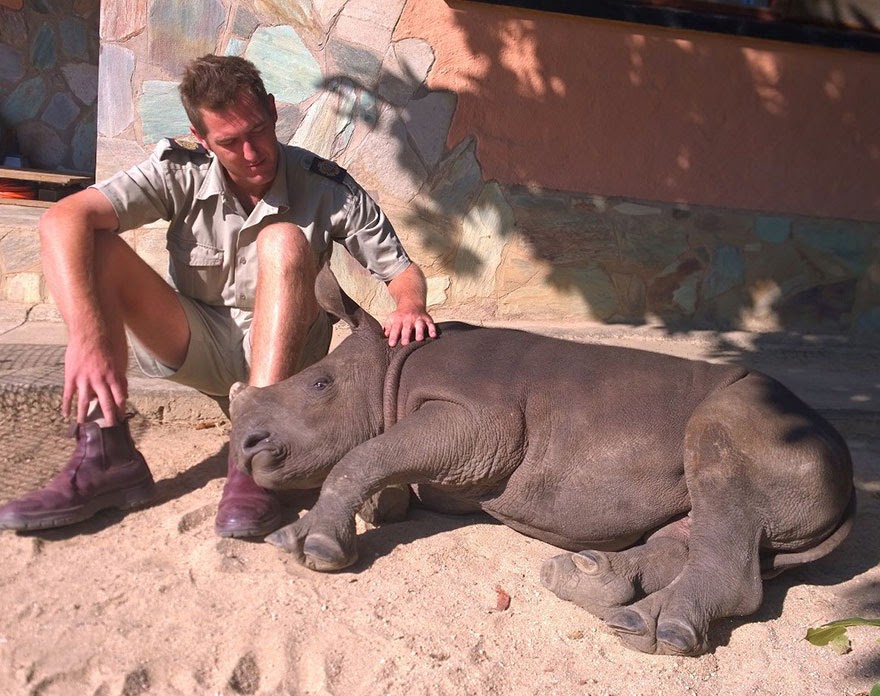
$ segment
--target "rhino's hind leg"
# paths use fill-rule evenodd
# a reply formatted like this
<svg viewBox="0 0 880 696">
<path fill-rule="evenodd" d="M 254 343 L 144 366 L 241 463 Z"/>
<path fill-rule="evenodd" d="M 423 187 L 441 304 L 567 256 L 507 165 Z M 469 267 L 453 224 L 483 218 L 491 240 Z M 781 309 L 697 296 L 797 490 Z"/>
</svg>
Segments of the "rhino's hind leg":
<svg viewBox="0 0 880 696">
<path fill-rule="evenodd" d="M 570 601 L 602 619 L 606 619 L 610 613 L 640 597 L 665 587 L 679 575 L 687 559 L 686 535 L 658 533 L 643 544 L 620 552 L 610 552 L 587 550 L 575 554 L 567 553 L 549 558 L 543 565 L 541 572 L 542 584 L 563 600 Z M 680 523 L 674 523 L 663 531 L 684 528 Z"/>
<path fill-rule="evenodd" d="M 815 424 L 766 379 L 749 376 L 715 393 L 694 412 L 687 426 L 684 447 L 684 471 L 691 503 L 688 559 L 680 575 L 665 588 L 611 614 L 606 622 L 628 646 L 647 653 L 693 655 L 707 651 L 709 625 L 719 618 L 747 615 L 759 607 L 763 594 L 760 566 L 760 551 L 772 534 L 804 534 L 807 540 L 813 532 L 804 526 L 804 509 L 819 510 L 816 501 L 827 478 L 821 437 L 813 436 Z"/>
<path fill-rule="evenodd" d="M 608 626 L 617 633 L 626 645 L 641 652 L 674 655 L 700 655 L 708 650 L 708 629 L 712 620 L 722 617 L 748 615 L 759 607 L 763 594 L 759 557 L 760 533 L 752 539 L 740 538 L 724 549 L 707 545 L 705 540 L 693 540 L 688 560 L 681 574 L 669 585 L 633 604 L 610 613 L 607 619 Z"/>
</svg>

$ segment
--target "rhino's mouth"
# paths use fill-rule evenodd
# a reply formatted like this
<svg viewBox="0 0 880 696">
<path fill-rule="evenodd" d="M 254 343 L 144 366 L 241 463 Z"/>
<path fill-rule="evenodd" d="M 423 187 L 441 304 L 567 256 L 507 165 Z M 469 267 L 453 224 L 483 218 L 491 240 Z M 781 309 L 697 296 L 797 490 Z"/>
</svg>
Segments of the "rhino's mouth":
<svg viewBox="0 0 880 696">
<path fill-rule="evenodd" d="M 260 431 L 249 434 L 243 439 L 241 449 L 241 460 L 242 468 L 256 479 L 262 473 L 276 470 L 285 456 L 283 451 L 273 440 L 268 432 Z"/>
<path fill-rule="evenodd" d="M 264 449 L 251 455 L 249 465 L 253 476 L 255 477 L 260 473 L 267 471 L 275 471 L 282 458 L 278 452 L 273 448 L 270 449 Z"/>
</svg>

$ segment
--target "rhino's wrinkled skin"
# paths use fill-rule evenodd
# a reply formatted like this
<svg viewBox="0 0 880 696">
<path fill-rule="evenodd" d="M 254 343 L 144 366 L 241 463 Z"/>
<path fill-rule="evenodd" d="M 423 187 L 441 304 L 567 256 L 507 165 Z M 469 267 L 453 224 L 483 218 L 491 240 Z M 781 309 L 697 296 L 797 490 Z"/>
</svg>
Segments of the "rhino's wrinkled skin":
<svg viewBox="0 0 880 696">
<path fill-rule="evenodd" d="M 445 324 L 439 339 L 389 350 L 378 323 L 341 292 L 329 272 L 321 272 L 318 289 L 321 305 L 350 324 L 353 333 L 326 358 L 284 382 L 264 389 L 233 387 L 231 452 L 260 485 L 271 489 L 323 487 L 313 510 L 268 538 L 314 570 L 344 569 L 356 561 L 355 515 L 371 496 L 391 484 L 416 484 L 421 501 L 443 510 L 483 510 L 517 530 L 570 551 L 547 560 L 540 575 L 546 587 L 604 619 L 628 646 L 645 652 L 694 655 L 708 650 L 707 633 L 711 620 L 755 612 L 762 599 L 762 577 L 824 555 L 846 537 L 853 515 L 852 465 L 845 442 L 827 422 L 775 380 L 741 367 L 706 363 L 624 348 L 566 342 L 517 331 Z"/>
</svg>

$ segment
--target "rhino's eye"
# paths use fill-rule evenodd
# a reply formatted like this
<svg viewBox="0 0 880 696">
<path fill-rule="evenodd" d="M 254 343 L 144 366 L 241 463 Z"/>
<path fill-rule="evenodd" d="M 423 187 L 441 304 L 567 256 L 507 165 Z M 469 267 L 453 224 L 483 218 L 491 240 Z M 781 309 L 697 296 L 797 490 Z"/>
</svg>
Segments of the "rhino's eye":
<svg viewBox="0 0 880 696">
<path fill-rule="evenodd" d="M 331 381 L 329 378 L 324 377 L 320 377 L 315 380 L 312 385 L 312 388 L 317 391 L 321 391 L 325 389 L 330 385 Z"/>
</svg>

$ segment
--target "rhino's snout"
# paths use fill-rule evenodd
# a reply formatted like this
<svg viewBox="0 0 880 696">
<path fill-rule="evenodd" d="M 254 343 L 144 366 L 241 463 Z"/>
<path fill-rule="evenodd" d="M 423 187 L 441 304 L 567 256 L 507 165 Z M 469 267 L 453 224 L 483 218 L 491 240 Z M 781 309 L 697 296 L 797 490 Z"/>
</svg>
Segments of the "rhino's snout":
<svg viewBox="0 0 880 696">
<path fill-rule="evenodd" d="M 267 431 L 256 431 L 248 434 L 244 439 L 242 445 L 242 450 L 247 454 L 251 454 L 263 450 L 269 445 L 270 433 Z"/>
<path fill-rule="evenodd" d="M 271 434 L 267 431 L 259 430 L 247 434 L 243 439 L 241 445 L 241 456 L 239 460 L 241 466 L 248 474 L 253 474 L 253 469 L 255 462 L 258 466 L 261 460 L 271 461 L 275 459 L 277 455 L 276 449 L 273 445 L 271 439 Z"/>
</svg>

